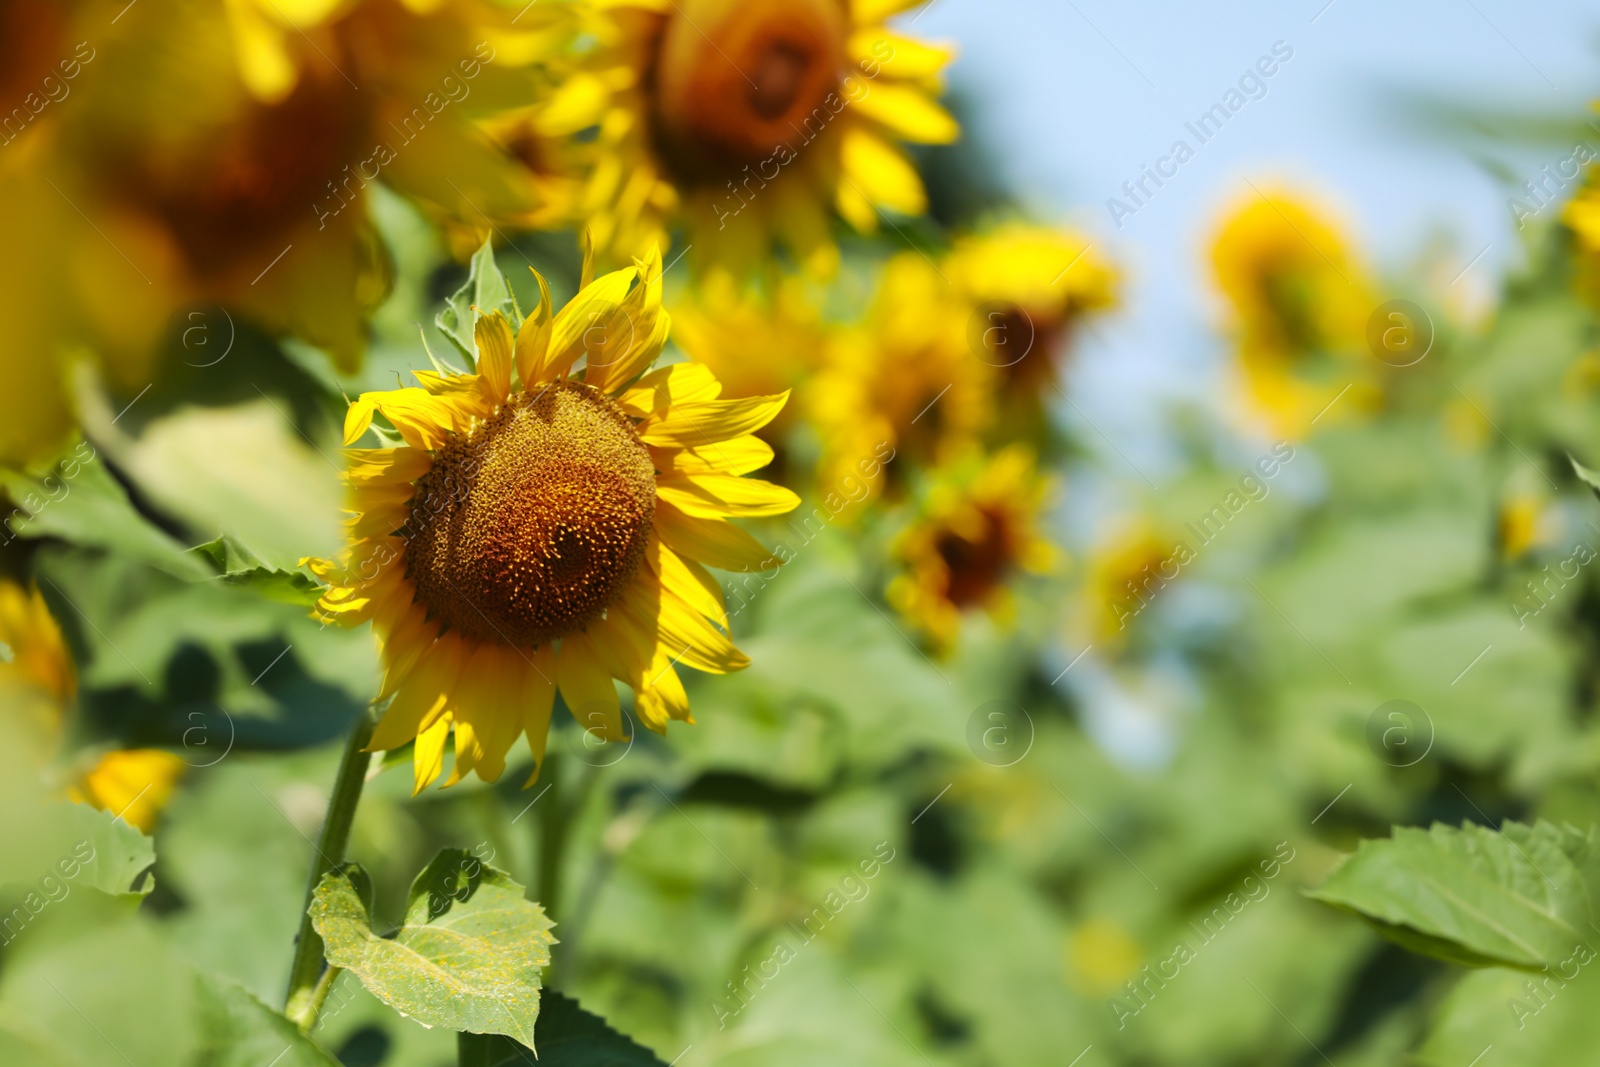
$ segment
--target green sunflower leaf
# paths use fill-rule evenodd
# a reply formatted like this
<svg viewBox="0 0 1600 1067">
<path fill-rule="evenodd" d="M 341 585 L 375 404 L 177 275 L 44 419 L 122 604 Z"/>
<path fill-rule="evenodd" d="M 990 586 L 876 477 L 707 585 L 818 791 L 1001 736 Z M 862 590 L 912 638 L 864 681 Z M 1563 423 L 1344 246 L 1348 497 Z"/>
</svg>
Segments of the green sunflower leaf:
<svg viewBox="0 0 1600 1067">
<path fill-rule="evenodd" d="M 223 584 L 246 589 L 273 601 L 308 606 L 315 605 L 323 590 L 311 576 L 299 572 L 279 570 L 267 564 L 231 535 L 224 534 L 213 540 L 194 547 L 191 552 L 209 564 Z"/>
<path fill-rule="evenodd" d="M 73 843 L 72 857 L 83 865 L 77 881 L 114 896 L 144 897 L 154 888 L 153 868 L 155 857 L 152 839 L 111 812 L 97 810 L 82 804 L 65 805 L 65 818 Z M 63 874 L 71 865 L 64 859 L 57 864 Z"/>
<path fill-rule="evenodd" d="M 1577 476 L 1594 492 L 1596 496 L 1600 498 L 1600 472 L 1590 468 L 1581 463 L 1574 457 L 1569 456 L 1569 460 Z"/>
<path fill-rule="evenodd" d="M 204 576 L 204 569 L 177 541 L 146 519 L 130 500 L 125 487 L 112 475 L 93 446 L 82 441 L 44 474 L 32 477 L 13 471 L 0 471 L 0 494 L 9 504 L 0 518 L 0 543 L 9 544 L 13 538 L 56 538 L 82 546 L 103 549 L 149 565 L 187 581 Z"/>
<path fill-rule="evenodd" d="M 1595 894 L 1600 888 L 1600 833 L 1540 822 L 1532 827 L 1507 821 L 1500 832 L 1468 823 L 1459 829 L 1437 824 L 1427 830 L 1397 827 L 1389 840 L 1365 840 L 1310 897 L 1361 916 L 1385 936 L 1418 953 L 1469 966 L 1504 966 L 1536 971 L 1561 965 L 1583 944 L 1594 944 L 1600 934 L 1595 922 Z"/>
<path fill-rule="evenodd" d="M 536 1029 L 539 1053 L 539 1067 L 667 1067 L 655 1053 L 611 1028 L 604 1019 L 585 1010 L 573 998 L 551 991 L 546 993 Z M 499 1067 L 526 1063 L 526 1053 L 507 1038 L 497 1035 L 466 1043 L 472 1051 L 461 1058 L 461 1067 Z"/>
<path fill-rule="evenodd" d="M 439 330 L 466 358 L 468 371 L 476 366 L 474 328 L 478 313 L 502 312 L 515 330 L 521 320 L 509 284 L 497 265 L 490 240 L 486 239 L 483 245 L 473 256 L 467 280 L 447 301 L 435 320 Z"/>
<path fill-rule="evenodd" d="M 212 1067 L 257 1067 L 268 1063 L 275 1067 L 334 1067 L 340 1062 L 299 1031 L 298 1027 L 280 1013 L 268 1007 L 242 987 L 228 980 L 200 972 L 196 975 L 196 1000 L 199 1050 L 194 1063 Z"/>
<path fill-rule="evenodd" d="M 380 937 L 371 927 L 373 893 L 370 879 L 358 865 L 345 865 L 325 875 L 317 888 L 310 911 L 314 927 L 323 938 L 329 963 L 352 971 L 378 1000 L 425 1025 L 472 1033 L 505 1035 L 533 1048 L 540 1007 L 541 971 L 550 961 L 551 925 L 542 908 L 524 898 L 524 888 L 505 874 L 459 849 L 442 850 L 412 883 L 403 924 L 392 937 Z"/>
</svg>

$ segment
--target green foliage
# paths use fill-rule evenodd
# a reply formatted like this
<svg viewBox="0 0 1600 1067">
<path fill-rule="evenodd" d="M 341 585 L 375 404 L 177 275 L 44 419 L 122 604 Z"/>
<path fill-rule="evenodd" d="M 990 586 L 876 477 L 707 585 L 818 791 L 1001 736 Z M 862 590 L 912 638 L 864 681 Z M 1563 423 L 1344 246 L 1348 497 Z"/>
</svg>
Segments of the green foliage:
<svg viewBox="0 0 1600 1067">
<path fill-rule="evenodd" d="M 203 557 L 215 569 L 217 577 L 223 584 L 246 589 L 274 601 L 305 606 L 314 605 L 321 595 L 321 586 L 308 574 L 285 571 L 269 566 L 231 535 L 223 535 L 190 550 Z"/>
<path fill-rule="evenodd" d="M 583 1009 L 575 999 L 548 990 L 543 995 L 536 1031 L 540 1067 L 665 1067 L 665 1062 L 642 1046 L 615 1031 L 601 1018 Z M 491 1035 L 474 1042 L 476 1059 L 462 1058 L 460 1067 L 498 1067 L 526 1062 L 526 1053 L 521 1046 L 500 1035 Z"/>
<path fill-rule="evenodd" d="M 1531 827 L 1508 821 L 1500 832 L 1467 823 L 1458 829 L 1436 824 L 1429 830 L 1397 827 L 1389 840 L 1367 840 L 1311 895 L 1315 898 L 1370 919 L 1381 932 L 1409 948 L 1449 961 L 1474 966 L 1498 965 L 1543 971 L 1572 956 L 1575 946 L 1594 935 L 1594 909 L 1600 902 L 1600 836 L 1542 822 Z"/>
<path fill-rule="evenodd" d="M 506 316 L 514 328 L 520 324 L 521 316 L 508 283 L 496 263 L 491 241 L 487 239 L 472 258 L 469 275 L 465 283 L 450 296 L 435 320 L 436 327 L 466 359 L 469 370 L 476 365 L 475 325 L 478 315 L 499 311 Z"/>
<path fill-rule="evenodd" d="M 359 866 L 346 865 L 322 878 L 310 910 L 330 964 L 350 970 L 383 1002 L 423 1024 L 482 1034 L 505 1034 L 533 1048 L 539 1008 L 540 970 L 550 962 L 551 923 L 539 906 L 524 899 L 523 888 L 503 872 L 484 864 L 467 851 L 446 849 L 413 881 L 402 927 L 387 939 L 372 930 L 373 896 L 371 880 Z"/>
</svg>

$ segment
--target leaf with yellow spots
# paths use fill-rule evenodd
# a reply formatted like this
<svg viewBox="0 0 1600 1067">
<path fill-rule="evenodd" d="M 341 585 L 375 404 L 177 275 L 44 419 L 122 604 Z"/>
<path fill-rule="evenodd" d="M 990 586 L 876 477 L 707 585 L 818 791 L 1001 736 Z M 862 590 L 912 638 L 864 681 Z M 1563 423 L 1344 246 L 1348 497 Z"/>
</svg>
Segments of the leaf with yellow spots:
<svg viewBox="0 0 1600 1067">
<path fill-rule="evenodd" d="M 391 937 L 382 937 L 371 928 L 373 890 L 369 877 L 359 865 L 347 864 L 323 876 L 310 907 L 313 926 L 324 941 L 328 963 L 351 971 L 381 1001 L 424 1025 L 474 1033 L 506 1035 L 532 1048 L 540 1003 L 541 971 L 550 962 L 551 922 L 539 905 L 525 899 L 522 885 L 463 850 L 445 849 L 413 881 L 403 924 Z"/>
</svg>

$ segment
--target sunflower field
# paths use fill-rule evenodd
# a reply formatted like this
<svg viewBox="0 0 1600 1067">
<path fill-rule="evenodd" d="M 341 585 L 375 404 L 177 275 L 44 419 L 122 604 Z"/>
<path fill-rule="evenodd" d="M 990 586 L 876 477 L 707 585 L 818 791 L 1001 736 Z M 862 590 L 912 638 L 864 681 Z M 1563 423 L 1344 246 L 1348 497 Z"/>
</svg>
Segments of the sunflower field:
<svg viewBox="0 0 1600 1067">
<path fill-rule="evenodd" d="M 1600 1066 L 1600 710 L 1600 126 L 1582 102 L 1531 109 L 1394 92 L 1393 112 L 1491 173 L 1499 248 L 1488 267 L 1432 238 L 1380 255 L 1331 182 L 1264 167 L 1233 183 L 1197 177 L 1285 96 L 1354 2 L 1311 5 L 1172 124 L 1179 138 L 1117 187 L 1024 196 L 937 11 L 952 0 L 0 0 L 0 1005 L 3 1067 L 813 1067 Z M 1119 330 L 1161 345 L 1131 232 L 1209 181 L 1183 247 L 1160 252 L 1207 300 L 1204 387 L 1164 380 L 1159 352 L 1112 390 L 1091 380 Z M 1111 5 L 1066 5 L 1060 22 L 1135 85 L 1150 64 Z M 1543 169 L 1495 163 L 1485 145 L 1516 146 Z M 1000 101 L 1024 64 L 989 62 Z"/>
</svg>

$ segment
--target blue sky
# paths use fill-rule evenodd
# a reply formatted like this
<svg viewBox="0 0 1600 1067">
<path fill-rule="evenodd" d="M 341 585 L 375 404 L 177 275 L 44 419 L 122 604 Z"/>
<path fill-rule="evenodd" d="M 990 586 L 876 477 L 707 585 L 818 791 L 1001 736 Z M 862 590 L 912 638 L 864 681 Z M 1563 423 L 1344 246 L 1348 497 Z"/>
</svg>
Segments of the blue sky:
<svg viewBox="0 0 1600 1067">
<path fill-rule="evenodd" d="M 1111 0 L 936 0 L 915 17 L 913 33 L 958 42 L 961 52 L 951 80 L 978 104 L 970 130 L 1002 159 L 1010 183 L 1040 217 L 1073 222 L 1098 235 L 1129 272 L 1126 308 L 1079 351 L 1070 385 L 1099 427 L 1138 463 L 1160 469 L 1161 396 L 1216 396 L 1222 349 L 1208 331 L 1217 319 L 1204 268 L 1205 238 L 1222 205 L 1281 179 L 1313 190 L 1342 216 L 1370 263 L 1401 271 L 1432 237 L 1448 234 L 1461 268 L 1483 253 L 1457 287 L 1485 298 L 1520 254 L 1504 186 L 1462 147 L 1412 132 L 1399 118 L 1397 101 L 1406 93 L 1577 116 L 1600 91 L 1600 8 L 1565 1 L 1481 0 L 1152 3 Z M 1119 230 L 1112 223 L 1105 202 L 1182 137 L 1197 145 L 1183 127 L 1223 96 L 1277 41 L 1293 51 L 1265 87 Z M 1504 148 L 1495 153 L 1527 178 L 1564 155 L 1550 149 Z"/>
</svg>

